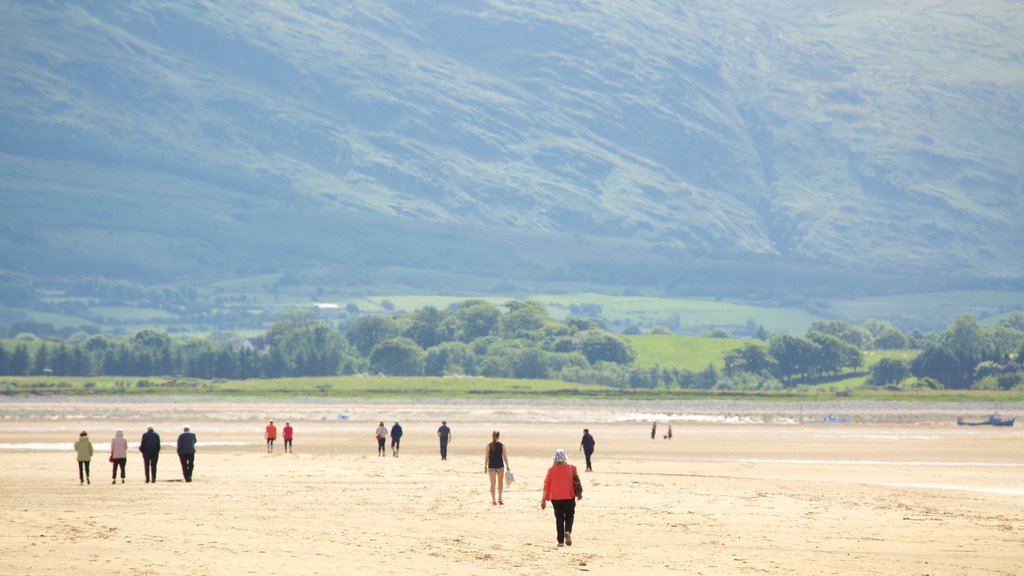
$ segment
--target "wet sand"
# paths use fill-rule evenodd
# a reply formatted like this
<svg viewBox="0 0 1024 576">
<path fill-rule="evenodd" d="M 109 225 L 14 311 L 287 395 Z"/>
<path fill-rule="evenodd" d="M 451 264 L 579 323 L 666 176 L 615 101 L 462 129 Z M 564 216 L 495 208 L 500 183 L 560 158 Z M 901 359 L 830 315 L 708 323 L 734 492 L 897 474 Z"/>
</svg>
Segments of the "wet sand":
<svg viewBox="0 0 1024 576">
<path fill-rule="evenodd" d="M 1024 433 L 1021 428 L 963 427 L 931 407 L 894 418 L 858 418 L 847 424 L 799 424 L 798 418 L 753 409 L 602 403 L 420 403 L 121 401 L 0 401 L 0 505 L 2 512 L 0 574 L 464 574 L 703 574 L 1018 575 L 1024 573 Z M 581 471 L 586 494 L 578 504 L 572 547 L 556 548 L 553 514 L 538 507 L 543 476 L 555 448 L 565 448 Z M 493 428 L 501 431 L 517 481 L 505 491 L 504 506 L 491 506 L 482 454 Z M 137 443 L 147 424 L 155 425 L 165 444 L 156 484 L 145 484 Z M 172 445 L 183 424 L 191 425 L 199 440 L 194 482 L 185 484 Z M 130 442 L 127 483 L 111 485 L 106 447 L 116 428 L 123 428 Z M 294 454 L 266 453 L 261 433 L 268 418 L 291 421 L 296 431 Z M 400 457 L 377 457 L 373 435 L 378 420 L 390 426 L 398 418 L 405 430 Z M 84 428 L 97 446 L 90 486 L 79 486 L 72 443 Z M 578 442 L 585 426 L 597 439 L 593 473 L 585 473 Z M 447 462 L 439 459 L 436 430 L 444 417 L 454 432 Z M 657 439 L 650 439 L 650 418 L 660 419 Z M 665 440 L 666 416 L 673 418 L 673 439 Z"/>
</svg>

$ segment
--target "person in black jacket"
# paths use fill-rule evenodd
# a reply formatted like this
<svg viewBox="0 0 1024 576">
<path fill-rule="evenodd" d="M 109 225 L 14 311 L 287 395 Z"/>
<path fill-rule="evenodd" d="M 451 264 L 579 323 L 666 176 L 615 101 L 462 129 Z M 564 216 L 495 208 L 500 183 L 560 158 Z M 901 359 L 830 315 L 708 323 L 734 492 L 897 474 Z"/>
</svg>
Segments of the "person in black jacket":
<svg viewBox="0 0 1024 576">
<path fill-rule="evenodd" d="M 195 434 L 191 432 L 189 426 L 184 426 L 183 431 L 179 436 L 177 442 L 177 451 L 182 467 L 183 475 L 186 482 L 191 482 L 192 480 L 197 439 Z"/>
<path fill-rule="evenodd" d="M 593 453 L 596 442 L 592 435 L 589 433 L 589 429 L 583 429 L 583 435 L 580 446 L 585 455 L 586 465 L 586 472 L 592 472 L 591 461 L 591 457 Z"/>
<path fill-rule="evenodd" d="M 155 483 L 156 481 L 158 459 L 161 446 L 160 436 L 155 432 L 154 428 L 151 424 L 142 436 L 140 443 L 139 449 L 142 454 L 144 464 L 146 483 Z"/>
<path fill-rule="evenodd" d="M 403 432 L 402 428 L 398 422 L 396 421 L 392 427 L 390 432 L 391 436 L 391 446 L 393 454 L 393 457 L 398 457 L 400 447 L 400 443 Z"/>
</svg>

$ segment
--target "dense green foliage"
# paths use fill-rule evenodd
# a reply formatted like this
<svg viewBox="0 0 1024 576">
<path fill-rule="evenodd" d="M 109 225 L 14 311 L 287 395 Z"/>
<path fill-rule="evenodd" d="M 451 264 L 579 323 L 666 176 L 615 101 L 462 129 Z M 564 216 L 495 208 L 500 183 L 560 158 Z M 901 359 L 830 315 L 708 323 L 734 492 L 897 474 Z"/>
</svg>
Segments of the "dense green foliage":
<svg viewBox="0 0 1024 576">
<path fill-rule="evenodd" d="M 428 306 L 410 314 L 359 316 L 338 330 L 317 319 L 312 313 L 296 312 L 279 318 L 264 335 L 220 341 L 210 338 L 174 338 L 154 329 L 144 329 L 125 339 L 99 334 L 81 336 L 75 341 L 48 342 L 26 337 L 0 344 L 0 374 L 52 376 L 107 375 L 235 380 L 364 374 L 405 377 L 479 377 L 530 380 L 556 380 L 632 389 L 771 390 L 834 381 L 863 372 L 865 352 L 877 342 L 891 343 L 897 329 L 876 321 L 862 328 L 839 322 L 815 323 L 805 336 L 772 333 L 766 340 L 696 339 L 661 334 L 625 338 L 607 331 L 591 320 L 577 317 L 556 321 L 537 302 L 509 301 L 502 308 L 481 300 L 467 300 L 444 310 Z M 1024 313 L 1014 313 L 992 328 L 978 324 L 972 316 L 961 316 L 942 333 L 922 341 L 924 348 L 910 360 L 881 355 L 869 367 L 868 384 L 890 387 L 1024 389 L 1024 374 L 1018 361 L 1024 353 L 1024 331 L 1019 330 Z M 692 355 L 709 360 L 703 368 L 684 368 Z M 721 358 L 706 355 L 711 342 Z"/>
</svg>

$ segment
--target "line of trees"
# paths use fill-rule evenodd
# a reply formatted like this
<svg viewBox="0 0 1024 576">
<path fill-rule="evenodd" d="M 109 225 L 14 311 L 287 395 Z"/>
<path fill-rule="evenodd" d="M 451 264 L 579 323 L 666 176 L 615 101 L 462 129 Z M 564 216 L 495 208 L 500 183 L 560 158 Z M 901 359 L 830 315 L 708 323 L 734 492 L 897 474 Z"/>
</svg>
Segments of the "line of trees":
<svg viewBox="0 0 1024 576">
<path fill-rule="evenodd" d="M 400 376 L 437 376 L 456 375 L 560 380 L 628 388 L 711 389 L 772 389 L 825 381 L 853 373 L 864 373 L 864 350 L 917 348 L 919 352 L 910 361 L 886 358 L 869 367 L 869 383 L 878 386 L 926 386 L 936 388 L 1023 389 L 1024 374 L 1018 361 L 1024 356 L 1024 313 L 1014 313 L 994 326 L 981 325 L 970 315 L 959 317 L 940 335 L 905 334 L 883 321 L 869 321 L 858 327 L 842 321 L 816 321 L 804 336 L 777 333 L 764 340 L 750 340 L 726 354 L 721 372 L 713 364 L 700 371 L 635 366 L 635 354 L 628 341 L 588 318 L 572 317 L 564 321 L 553 320 L 540 303 L 514 300 L 499 307 L 482 300 L 467 300 L 445 309 L 426 306 L 410 314 L 357 316 L 334 328 L 308 312 L 295 312 L 277 319 L 265 333 L 255 338 L 176 338 L 148 328 L 130 337 L 114 337 L 102 334 L 82 335 L 75 341 L 20 340 L 0 346 L 0 374 L 13 375 L 183 377 L 210 379 L 241 379 L 340 375 L 366 373 Z"/>
</svg>

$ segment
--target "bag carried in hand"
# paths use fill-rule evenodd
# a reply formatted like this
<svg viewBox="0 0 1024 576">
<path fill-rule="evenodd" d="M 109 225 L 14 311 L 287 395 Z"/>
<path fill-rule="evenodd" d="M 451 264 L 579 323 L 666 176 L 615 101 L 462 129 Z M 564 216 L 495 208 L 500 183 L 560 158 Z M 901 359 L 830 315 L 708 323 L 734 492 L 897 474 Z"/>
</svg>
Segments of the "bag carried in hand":
<svg viewBox="0 0 1024 576">
<path fill-rule="evenodd" d="M 573 465 L 573 480 L 574 494 L 576 498 L 581 498 L 583 494 L 583 489 L 581 481 L 576 469 Z"/>
<path fill-rule="evenodd" d="M 505 472 L 506 487 L 510 486 L 515 480 L 515 478 L 511 468 L 507 468 Z"/>
</svg>

